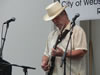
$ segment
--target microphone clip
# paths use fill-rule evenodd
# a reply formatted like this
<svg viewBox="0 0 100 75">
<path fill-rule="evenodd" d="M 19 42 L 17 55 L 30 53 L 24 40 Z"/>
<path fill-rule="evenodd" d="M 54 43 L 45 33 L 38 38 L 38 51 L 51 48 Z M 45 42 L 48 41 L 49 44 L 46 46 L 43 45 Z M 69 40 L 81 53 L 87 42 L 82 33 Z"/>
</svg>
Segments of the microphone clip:
<svg viewBox="0 0 100 75">
<path fill-rule="evenodd" d="M 9 24 L 11 22 L 15 21 L 16 19 L 17 18 L 13 17 L 12 18 L 4 22 L 3 24 Z"/>
</svg>

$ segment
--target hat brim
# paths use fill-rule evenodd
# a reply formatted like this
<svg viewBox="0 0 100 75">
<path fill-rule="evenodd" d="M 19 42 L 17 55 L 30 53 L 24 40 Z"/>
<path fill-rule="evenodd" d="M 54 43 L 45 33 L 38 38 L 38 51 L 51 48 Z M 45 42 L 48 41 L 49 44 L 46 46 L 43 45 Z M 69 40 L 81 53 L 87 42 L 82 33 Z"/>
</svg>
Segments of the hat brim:
<svg viewBox="0 0 100 75">
<path fill-rule="evenodd" d="M 48 21 L 53 19 L 61 13 L 66 7 L 61 7 L 63 8 L 59 10 L 55 15 L 51 16 L 50 16 L 47 14 L 43 17 L 44 21 Z"/>
</svg>

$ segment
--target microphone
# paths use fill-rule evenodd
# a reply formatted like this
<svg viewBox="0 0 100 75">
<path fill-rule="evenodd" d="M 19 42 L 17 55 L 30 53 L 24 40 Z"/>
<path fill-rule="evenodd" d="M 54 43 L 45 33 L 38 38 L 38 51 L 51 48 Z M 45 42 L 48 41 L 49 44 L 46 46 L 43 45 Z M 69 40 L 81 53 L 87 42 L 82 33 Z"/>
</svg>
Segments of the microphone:
<svg viewBox="0 0 100 75">
<path fill-rule="evenodd" d="M 75 21 L 80 15 L 81 14 L 77 13 L 72 20 L 74 23 Z"/>
<path fill-rule="evenodd" d="M 13 16 L 12 18 L 3 23 L 3 24 L 7 24 L 11 22 L 16 20 L 15 16 L 14 18 Z"/>
</svg>

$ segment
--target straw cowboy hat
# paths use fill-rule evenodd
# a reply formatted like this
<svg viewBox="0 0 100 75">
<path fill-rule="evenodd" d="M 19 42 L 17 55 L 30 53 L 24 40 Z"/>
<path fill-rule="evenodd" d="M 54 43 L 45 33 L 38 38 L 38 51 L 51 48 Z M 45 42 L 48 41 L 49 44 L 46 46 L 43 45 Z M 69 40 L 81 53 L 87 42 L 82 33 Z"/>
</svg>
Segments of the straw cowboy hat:
<svg viewBox="0 0 100 75">
<path fill-rule="evenodd" d="M 62 7 L 62 5 L 57 1 L 51 4 L 46 8 L 47 12 L 47 14 L 42 18 L 46 21 L 48 21 L 53 19 L 61 13 L 66 7 L 67 6 Z"/>
</svg>

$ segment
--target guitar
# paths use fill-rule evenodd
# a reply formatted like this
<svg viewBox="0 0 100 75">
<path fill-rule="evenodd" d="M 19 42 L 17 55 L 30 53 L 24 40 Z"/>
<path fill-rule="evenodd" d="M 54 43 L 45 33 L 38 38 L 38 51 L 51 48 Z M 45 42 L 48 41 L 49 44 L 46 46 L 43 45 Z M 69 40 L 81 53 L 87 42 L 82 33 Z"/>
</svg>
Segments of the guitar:
<svg viewBox="0 0 100 75">
<path fill-rule="evenodd" d="M 70 30 L 66 30 L 58 36 L 55 44 L 53 47 L 56 51 L 57 46 L 65 37 L 69 31 Z M 54 56 L 52 56 L 50 62 L 51 60 L 50 69 L 47 74 L 48 75 L 52 75 L 53 73 L 53 72 L 55 65 L 55 61 L 56 57 Z"/>
</svg>

